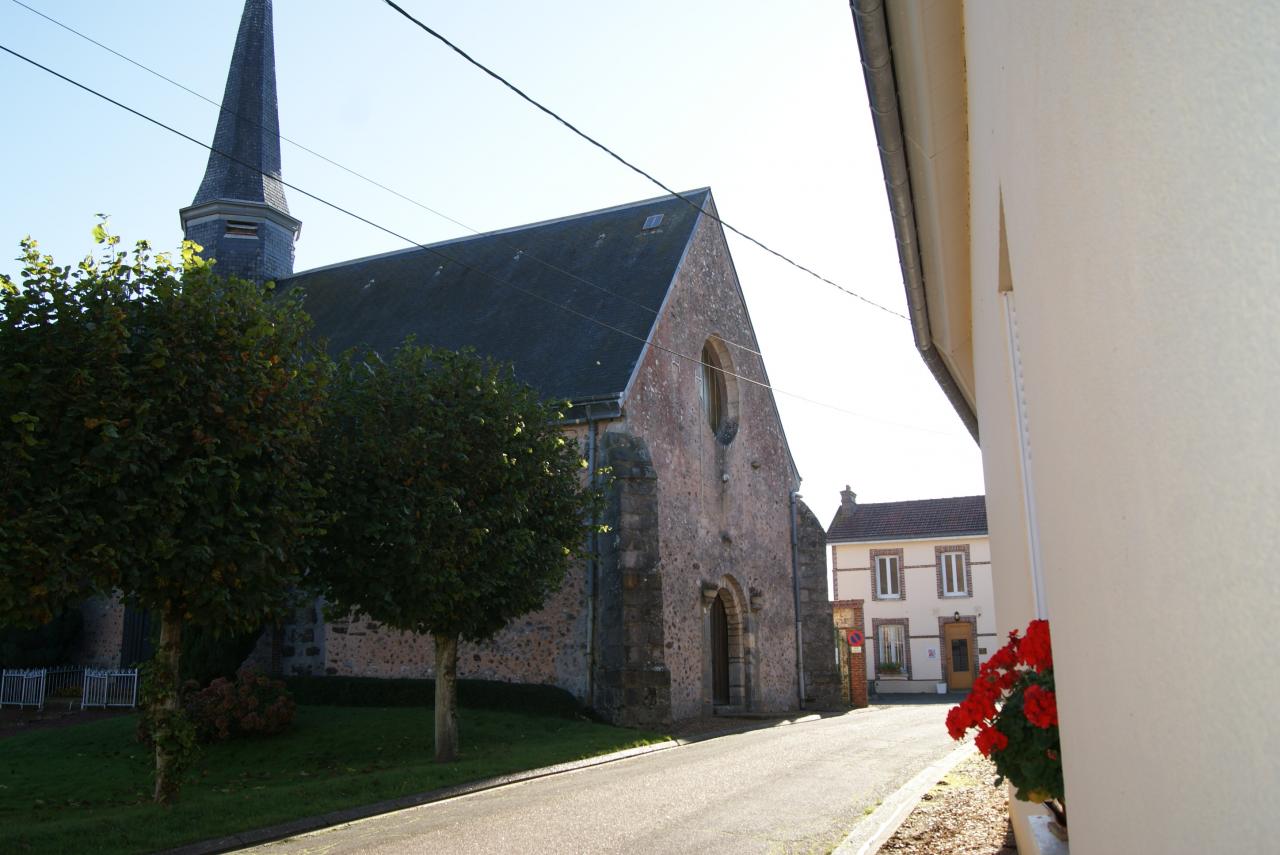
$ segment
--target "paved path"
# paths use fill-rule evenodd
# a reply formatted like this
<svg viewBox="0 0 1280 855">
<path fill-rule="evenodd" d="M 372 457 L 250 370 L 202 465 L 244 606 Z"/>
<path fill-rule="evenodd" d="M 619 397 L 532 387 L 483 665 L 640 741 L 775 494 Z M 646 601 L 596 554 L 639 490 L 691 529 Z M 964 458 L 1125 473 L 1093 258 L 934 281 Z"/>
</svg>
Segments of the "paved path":
<svg viewBox="0 0 1280 855">
<path fill-rule="evenodd" d="M 604 765 L 521 783 L 382 816 L 258 847 L 263 855 L 352 853 L 828 853 L 877 804 L 925 766 L 949 753 L 954 746 L 944 730 L 945 705 L 879 707 L 806 723 L 727 736 Z"/>
</svg>

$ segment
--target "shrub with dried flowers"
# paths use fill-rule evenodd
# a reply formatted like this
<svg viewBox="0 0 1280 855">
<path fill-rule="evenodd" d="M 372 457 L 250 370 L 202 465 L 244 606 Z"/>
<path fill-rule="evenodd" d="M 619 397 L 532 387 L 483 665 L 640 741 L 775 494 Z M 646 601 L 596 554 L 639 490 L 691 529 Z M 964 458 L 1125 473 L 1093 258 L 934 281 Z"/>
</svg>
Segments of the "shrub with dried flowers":
<svg viewBox="0 0 1280 855">
<path fill-rule="evenodd" d="M 1049 624 L 1042 619 L 1030 623 L 1023 638 L 1016 630 L 1010 633 L 1009 642 L 983 664 L 968 697 L 947 713 L 947 728 L 953 739 L 960 740 L 972 729 L 976 729 L 975 743 L 979 751 L 993 760 L 1000 775 L 1016 786 L 1018 798 L 1028 801 L 1065 800 Z"/>
<path fill-rule="evenodd" d="M 292 724 L 296 713 L 296 704 L 282 681 L 270 679 L 260 674 L 247 670 L 240 672 L 234 682 L 223 678 L 214 679 L 208 687 L 187 693 L 184 698 L 184 706 L 201 742 L 224 741 L 233 737 L 249 735 L 270 735 L 282 732 Z"/>
</svg>

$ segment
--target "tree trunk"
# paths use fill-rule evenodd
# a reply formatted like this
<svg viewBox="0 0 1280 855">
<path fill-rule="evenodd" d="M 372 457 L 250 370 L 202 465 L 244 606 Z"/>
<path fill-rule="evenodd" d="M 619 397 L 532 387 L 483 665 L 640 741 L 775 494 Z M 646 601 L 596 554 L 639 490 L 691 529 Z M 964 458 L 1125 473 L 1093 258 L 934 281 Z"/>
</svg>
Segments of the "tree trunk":
<svg viewBox="0 0 1280 855">
<path fill-rule="evenodd" d="M 435 699 L 435 761 L 441 763 L 451 762 L 457 759 L 458 753 L 457 699 L 457 665 L 458 637 L 454 635 L 444 635 L 434 634 L 436 670 Z"/>
<path fill-rule="evenodd" d="M 165 612 L 161 618 L 159 645 L 155 657 L 155 679 L 159 694 L 155 703 L 161 714 L 152 720 L 170 720 L 179 707 L 180 654 L 182 626 L 181 619 L 173 613 Z M 173 769 L 173 757 L 167 749 L 167 740 L 158 732 L 155 736 L 155 786 L 153 798 L 156 803 L 170 804 L 177 795 L 179 783 Z"/>
</svg>

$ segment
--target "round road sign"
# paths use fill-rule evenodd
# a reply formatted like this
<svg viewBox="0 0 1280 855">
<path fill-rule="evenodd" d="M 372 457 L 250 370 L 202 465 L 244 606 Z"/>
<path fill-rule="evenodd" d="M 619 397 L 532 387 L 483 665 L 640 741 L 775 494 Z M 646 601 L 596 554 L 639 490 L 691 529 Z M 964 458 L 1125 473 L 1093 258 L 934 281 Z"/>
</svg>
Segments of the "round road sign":
<svg viewBox="0 0 1280 855">
<path fill-rule="evenodd" d="M 862 632 L 858 630 L 850 630 L 847 634 L 847 641 L 849 645 L 854 647 L 859 646 L 864 642 L 864 636 Z"/>
</svg>

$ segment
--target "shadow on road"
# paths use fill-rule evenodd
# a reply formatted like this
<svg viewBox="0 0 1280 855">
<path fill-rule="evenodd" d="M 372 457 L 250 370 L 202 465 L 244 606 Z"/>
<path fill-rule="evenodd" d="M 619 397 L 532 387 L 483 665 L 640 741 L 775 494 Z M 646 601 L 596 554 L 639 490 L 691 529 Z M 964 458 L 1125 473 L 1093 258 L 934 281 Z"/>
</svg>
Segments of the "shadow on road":
<svg viewBox="0 0 1280 855">
<path fill-rule="evenodd" d="M 892 693 L 872 694 L 869 698 L 869 705 L 873 707 L 880 706 L 913 705 L 929 705 L 934 704 L 955 706 L 960 703 L 967 696 L 967 692 L 952 692 L 947 694 L 925 693 Z"/>
</svg>

